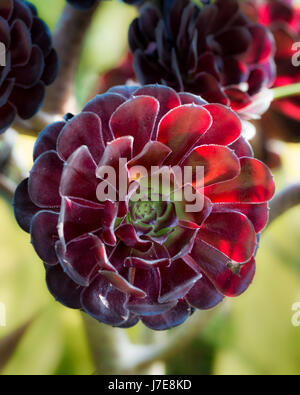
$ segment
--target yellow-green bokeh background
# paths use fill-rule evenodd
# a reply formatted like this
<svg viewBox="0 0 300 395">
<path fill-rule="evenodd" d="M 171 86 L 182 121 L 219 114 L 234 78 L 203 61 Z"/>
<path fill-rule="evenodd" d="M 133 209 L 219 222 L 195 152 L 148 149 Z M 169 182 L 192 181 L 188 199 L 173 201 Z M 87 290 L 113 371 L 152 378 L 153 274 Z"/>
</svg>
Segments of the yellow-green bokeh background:
<svg viewBox="0 0 300 395">
<path fill-rule="evenodd" d="M 300 374 L 300 327 L 294 327 L 291 322 L 293 304 L 300 301 L 300 208 L 295 208 L 278 220 L 262 235 L 261 246 L 257 258 L 257 273 L 253 284 L 244 295 L 231 301 L 229 313 L 221 315 L 217 314 L 203 334 L 196 339 L 188 350 L 167 363 L 167 372 L 179 374 Z M 7 327 L 0 327 L 0 340 L 31 318 L 36 317 L 1 374 L 91 374 L 95 369 L 88 348 L 80 313 L 69 310 L 57 304 L 49 294 L 45 284 L 43 266 L 32 249 L 29 237 L 16 225 L 10 204 L 1 198 L 0 203 L 0 303 L 6 304 L 7 316 Z M 128 25 L 135 14 L 135 9 L 113 0 L 103 2 L 92 25 L 86 41 L 76 82 L 76 89 L 79 106 L 83 104 L 94 86 L 100 72 L 114 65 L 125 51 Z M 282 148 L 283 168 L 275 175 L 278 188 L 300 178 L 300 145 L 286 145 Z M 64 5 L 64 0 L 31 0 L 39 8 L 39 14 L 53 29 Z M 18 137 L 16 149 L 20 159 L 29 170 L 31 164 L 31 155 L 34 139 L 27 137 Z M 133 341 L 139 337 L 140 326 L 130 331 Z"/>
</svg>

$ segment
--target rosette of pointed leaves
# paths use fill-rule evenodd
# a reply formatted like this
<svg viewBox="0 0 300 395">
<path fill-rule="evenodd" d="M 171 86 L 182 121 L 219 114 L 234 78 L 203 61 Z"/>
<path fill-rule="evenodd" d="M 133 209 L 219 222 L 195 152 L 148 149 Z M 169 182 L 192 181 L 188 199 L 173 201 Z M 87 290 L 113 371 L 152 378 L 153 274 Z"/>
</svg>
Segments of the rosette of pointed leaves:
<svg viewBox="0 0 300 395">
<path fill-rule="evenodd" d="M 246 3 L 247 10 L 253 19 L 266 26 L 271 30 L 275 38 L 276 46 L 275 61 L 277 69 L 277 77 L 274 83 L 274 87 L 284 86 L 300 82 L 300 70 L 299 66 L 293 64 L 292 59 L 294 55 L 297 61 L 299 58 L 295 52 L 300 48 L 296 45 L 300 40 L 300 8 L 295 1 L 289 0 L 267 0 L 259 2 L 253 0 Z M 272 137 L 276 137 L 288 141 L 300 141 L 299 125 L 300 117 L 300 95 L 277 100 L 272 103 L 271 110 L 263 120 L 264 131 Z"/>
<path fill-rule="evenodd" d="M 257 117 L 267 109 L 271 99 L 267 89 L 272 85 L 275 74 L 275 70 L 273 58 L 273 38 L 270 32 L 263 26 L 250 22 L 240 8 L 236 0 L 219 0 L 202 3 L 202 8 L 188 0 L 174 0 L 168 15 L 163 16 L 158 7 L 147 4 L 141 8 L 139 17 L 134 20 L 129 31 L 129 43 L 135 59 L 134 66 L 137 77 L 142 84 L 153 83 L 162 83 L 173 88 L 177 91 L 185 91 L 200 95 L 209 102 L 215 102 L 228 105 L 246 119 Z"/>
<path fill-rule="evenodd" d="M 57 74 L 58 68 L 58 62 L 57 55 L 52 46 L 52 38 L 47 26 L 37 15 L 35 7 L 28 2 L 19 0 L 4 0 L 0 2 L 0 41 L 3 46 L 1 50 L 0 81 L 0 133 L 5 131 L 13 122 L 17 116 L 23 119 L 29 119 L 38 111 L 43 101 L 45 90 L 45 86 L 51 84 L 54 80 Z"/>
<path fill-rule="evenodd" d="M 194 309 L 209 309 L 220 303 L 225 296 L 237 296 L 247 289 L 253 278 L 255 270 L 255 254 L 259 232 L 264 228 L 267 220 L 267 202 L 275 192 L 272 175 L 265 165 L 252 157 L 251 150 L 241 134 L 241 122 L 232 110 L 220 104 L 209 104 L 192 94 L 176 92 L 165 86 L 149 85 L 142 87 L 116 87 L 88 103 L 79 115 L 65 121 L 52 124 L 41 133 L 34 149 L 34 164 L 29 177 L 18 186 L 14 199 L 15 214 L 19 225 L 31 235 L 32 244 L 45 265 L 48 288 L 57 300 L 70 308 L 81 309 L 101 322 L 114 326 L 129 327 L 141 320 L 146 326 L 156 330 L 162 330 L 178 325 L 187 319 Z M 159 176 L 150 199 L 142 199 L 150 187 L 141 166 L 153 177 L 171 171 L 169 194 Z M 194 212 L 186 209 L 187 200 L 183 191 L 193 191 L 193 197 L 203 203 Z M 174 168 L 184 169 L 189 166 L 192 171 L 189 183 L 179 183 Z M 113 182 L 102 173 L 109 165 L 127 187 L 117 181 Z M 116 194 L 116 199 L 102 199 L 100 193 L 103 183 Z M 194 177 L 197 166 L 204 169 L 200 177 Z M 134 199 L 139 192 L 140 198 Z"/>
</svg>

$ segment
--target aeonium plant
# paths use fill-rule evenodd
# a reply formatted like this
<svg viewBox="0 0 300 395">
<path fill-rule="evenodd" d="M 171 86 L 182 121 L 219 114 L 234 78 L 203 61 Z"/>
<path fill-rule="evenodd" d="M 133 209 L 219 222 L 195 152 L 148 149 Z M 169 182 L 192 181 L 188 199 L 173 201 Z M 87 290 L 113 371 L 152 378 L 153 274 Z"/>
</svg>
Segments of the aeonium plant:
<svg viewBox="0 0 300 395">
<path fill-rule="evenodd" d="M 142 87 L 116 87 L 90 101 L 78 115 L 50 125 L 40 135 L 34 147 L 34 164 L 29 177 L 18 186 L 14 201 L 15 215 L 20 226 L 31 235 L 32 244 L 45 266 L 48 289 L 57 300 L 68 307 L 83 310 L 101 323 L 126 328 L 134 325 L 140 320 L 151 329 L 164 330 L 181 324 L 197 309 L 209 309 L 220 303 L 225 296 L 238 296 L 249 287 L 255 272 L 255 254 L 258 246 L 259 234 L 266 224 L 268 216 L 268 202 L 274 194 L 273 176 L 265 165 L 252 157 L 252 150 L 241 134 L 241 120 L 231 109 L 221 104 L 211 104 L 189 93 L 177 93 L 169 87 L 158 85 L 150 85 Z M 188 180 L 181 176 L 189 173 Z"/>
<path fill-rule="evenodd" d="M 27 1 L 17 0 L 0 1 L 0 41 L 4 48 L 4 59 L 0 66 L 0 133 L 5 132 L 17 118 L 24 120 L 31 118 L 40 110 L 44 100 L 46 86 L 51 85 L 57 76 L 59 64 L 56 51 L 53 47 L 51 34 L 47 26 L 42 19 L 39 18 L 36 7 Z"/>
<path fill-rule="evenodd" d="M 274 39 L 269 30 L 260 24 L 251 22 L 241 8 L 239 2 L 235 0 L 210 0 L 194 2 L 190 0 L 174 0 L 169 3 L 168 13 L 155 2 L 147 2 L 141 7 L 139 15 L 132 23 L 129 30 L 129 45 L 134 57 L 134 69 L 139 82 L 143 84 L 152 83 L 161 83 L 171 87 L 177 91 L 185 91 L 200 95 L 209 102 L 219 103 L 229 106 L 239 114 L 241 118 L 246 119 L 258 118 L 268 107 L 272 99 L 272 94 L 268 89 L 272 86 L 276 73 L 274 61 Z"/>
</svg>

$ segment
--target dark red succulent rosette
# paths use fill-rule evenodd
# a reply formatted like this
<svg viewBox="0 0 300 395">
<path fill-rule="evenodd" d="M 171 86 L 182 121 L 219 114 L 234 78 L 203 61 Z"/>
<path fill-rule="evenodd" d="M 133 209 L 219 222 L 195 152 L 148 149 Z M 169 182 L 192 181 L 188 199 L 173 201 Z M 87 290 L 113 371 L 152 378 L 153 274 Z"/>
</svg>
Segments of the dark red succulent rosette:
<svg viewBox="0 0 300 395">
<path fill-rule="evenodd" d="M 53 48 L 51 35 L 47 26 L 37 15 L 37 11 L 33 5 L 27 1 L 15 0 L 1 0 L 0 5 L 0 41 L 5 47 L 5 62 L 5 66 L 0 65 L 0 133 L 4 132 L 13 122 L 17 116 L 23 119 L 29 119 L 38 111 L 44 99 L 45 87 L 53 82 L 58 72 L 58 61 L 56 52 Z"/>
<path fill-rule="evenodd" d="M 258 235 L 266 224 L 268 215 L 267 202 L 275 192 L 272 174 L 264 164 L 253 158 L 251 148 L 241 135 L 241 121 L 232 110 L 220 104 L 208 104 L 196 96 L 186 93 L 176 93 L 173 89 L 157 84 L 141 87 L 115 87 L 105 94 L 97 96 L 85 106 L 81 113 L 67 121 L 53 123 L 41 133 L 34 148 L 34 164 L 29 177 L 18 186 L 14 199 L 15 214 L 19 225 L 31 235 L 32 244 L 45 265 L 48 288 L 57 300 L 70 308 L 81 309 L 101 322 L 114 326 L 127 327 L 134 325 L 140 320 L 147 326 L 156 330 L 171 328 L 184 322 L 195 309 L 209 309 L 220 303 L 225 296 L 238 296 L 247 289 L 255 273 L 255 257 Z M 171 183 L 171 192 L 166 199 L 138 200 L 132 199 L 136 192 L 149 188 L 143 176 L 133 173 L 134 165 L 149 169 L 156 165 L 156 174 L 167 169 L 204 166 L 203 179 L 192 177 L 191 183 L 175 186 L 175 177 Z M 99 186 L 105 178 L 101 172 L 104 166 L 110 166 L 118 172 L 124 172 L 128 185 L 124 201 L 99 200 Z M 187 213 L 185 200 L 176 199 L 175 194 L 189 187 L 204 202 L 200 211 Z M 107 180 L 107 186 L 115 188 L 120 197 L 120 184 L 112 185 Z M 166 195 L 160 183 L 156 194 Z M 119 158 L 126 159 L 119 168 Z"/>
<path fill-rule="evenodd" d="M 141 8 L 139 17 L 134 20 L 129 31 L 129 41 L 131 49 L 134 54 L 134 66 L 137 77 L 142 84 L 154 83 L 158 82 L 171 87 L 178 91 L 185 91 L 202 96 L 206 101 L 228 105 L 242 117 L 246 119 L 258 116 L 266 110 L 271 99 L 266 94 L 267 90 L 273 83 L 275 75 L 273 38 L 268 29 L 259 24 L 252 23 L 241 10 L 236 0 L 220 0 L 205 2 L 201 8 L 190 0 L 175 0 L 166 20 L 155 6 L 147 4 Z"/>
<path fill-rule="evenodd" d="M 300 42 L 300 8 L 293 0 L 266 0 L 262 2 L 252 1 L 247 2 L 247 9 L 250 15 L 260 23 L 268 27 L 272 32 L 274 36 L 276 45 L 275 61 L 277 69 L 277 77 L 274 83 L 274 87 L 284 86 L 300 82 L 300 66 L 293 65 L 292 59 L 296 52 L 292 44 Z M 300 141 L 299 125 L 300 117 L 300 95 L 277 100 L 272 103 L 271 110 L 263 120 L 264 129 L 266 133 L 270 133 L 271 137 L 275 137 L 289 141 Z"/>
</svg>

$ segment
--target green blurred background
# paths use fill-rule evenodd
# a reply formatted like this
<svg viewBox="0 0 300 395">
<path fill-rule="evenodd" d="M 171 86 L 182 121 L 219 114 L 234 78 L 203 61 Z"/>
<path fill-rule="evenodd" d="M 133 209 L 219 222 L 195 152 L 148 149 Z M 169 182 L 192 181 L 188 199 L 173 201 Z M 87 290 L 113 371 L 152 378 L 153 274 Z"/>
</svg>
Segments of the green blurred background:
<svg viewBox="0 0 300 395">
<path fill-rule="evenodd" d="M 160 368 L 159 373 L 183 374 L 300 374 L 300 327 L 294 327 L 291 321 L 293 314 L 292 305 L 300 300 L 300 207 L 292 210 L 274 223 L 263 234 L 257 260 L 257 273 L 253 284 L 245 294 L 238 298 L 227 302 L 224 306 L 225 312 L 217 313 L 208 326 L 185 351 Z M 0 302 L 6 305 L 6 327 L 0 327 L 0 341 L 31 319 L 32 323 L 22 338 L 11 357 L 2 370 L 3 375 L 16 374 L 92 374 L 95 370 L 88 346 L 80 313 L 64 308 L 54 301 L 48 292 L 45 283 L 43 266 L 34 252 L 28 235 L 17 226 L 9 203 L 0 197 L 1 226 L 0 231 Z M 77 103 L 82 106 L 93 89 L 100 73 L 115 65 L 126 50 L 128 25 L 135 15 L 135 9 L 113 0 L 103 2 L 92 25 L 86 41 L 76 81 Z M 278 190 L 288 183 L 299 179 L 300 165 L 300 145 L 281 145 L 283 166 L 275 175 Z M 39 9 L 39 14 L 53 29 L 65 4 L 64 0 L 44 0 L 31 0 Z M 17 154 L 27 170 L 32 166 L 31 157 L 34 138 L 18 137 L 16 145 Z M 130 331 L 131 339 L 138 341 L 143 330 L 139 325 Z"/>
</svg>

